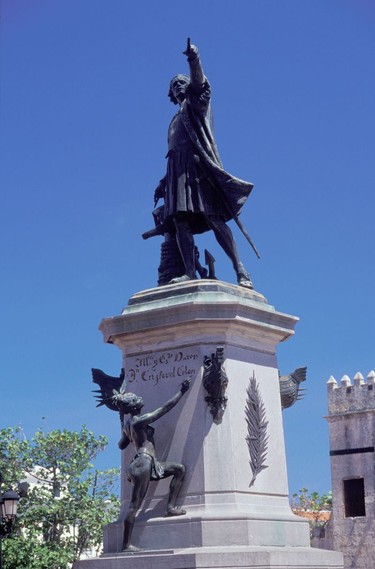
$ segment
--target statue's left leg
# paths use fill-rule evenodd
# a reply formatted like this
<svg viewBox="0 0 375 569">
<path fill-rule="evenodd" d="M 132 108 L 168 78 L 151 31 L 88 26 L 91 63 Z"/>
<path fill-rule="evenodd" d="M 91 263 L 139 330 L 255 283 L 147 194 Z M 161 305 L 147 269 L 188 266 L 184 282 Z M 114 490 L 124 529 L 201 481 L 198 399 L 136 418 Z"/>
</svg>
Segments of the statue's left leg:
<svg viewBox="0 0 375 569">
<path fill-rule="evenodd" d="M 232 262 L 235 271 L 237 276 L 237 281 L 239 285 L 253 289 L 253 284 L 249 274 L 240 260 L 232 231 L 220 217 L 212 216 L 207 216 L 206 219 L 208 224 L 213 231 L 219 244 Z"/>
<path fill-rule="evenodd" d="M 122 551 L 136 551 L 139 549 L 131 544 L 131 537 L 137 512 L 141 506 L 146 494 L 149 484 L 151 475 L 152 459 L 147 455 L 143 454 L 134 460 L 128 468 L 128 473 L 132 481 L 132 496 L 124 522 Z"/>
<path fill-rule="evenodd" d="M 194 238 L 187 218 L 183 215 L 178 215 L 174 218 L 174 222 L 176 230 L 176 238 L 179 249 L 185 268 L 185 274 L 179 277 L 173 278 L 168 284 L 175 284 L 181 282 L 192 280 L 196 278 L 195 274 L 196 270 L 195 263 L 195 247 Z"/>
<path fill-rule="evenodd" d="M 166 512 L 165 516 L 177 516 L 186 514 L 185 510 L 178 506 L 176 506 L 176 502 L 180 491 L 182 486 L 183 481 L 185 474 L 185 467 L 183 464 L 175 463 L 163 463 L 164 470 L 164 474 L 163 478 L 168 478 L 166 477 L 172 476 L 172 481 L 171 479 L 169 494 Z"/>
</svg>

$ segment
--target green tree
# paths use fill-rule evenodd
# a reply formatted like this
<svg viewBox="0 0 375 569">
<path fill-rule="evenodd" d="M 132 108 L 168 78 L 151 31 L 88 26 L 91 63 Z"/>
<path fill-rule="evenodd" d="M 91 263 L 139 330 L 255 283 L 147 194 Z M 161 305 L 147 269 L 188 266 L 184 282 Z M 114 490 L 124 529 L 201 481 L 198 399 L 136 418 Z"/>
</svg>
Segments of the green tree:
<svg viewBox="0 0 375 569">
<path fill-rule="evenodd" d="M 115 520 L 119 511 L 119 501 L 117 495 L 117 489 L 119 478 L 119 469 L 111 469 L 104 471 L 95 470 L 91 461 L 106 447 L 107 441 L 104 436 L 95 437 L 85 426 L 79 432 L 56 430 L 46 433 L 39 429 L 31 441 L 27 440 L 19 428 L 7 428 L 0 431 L 0 470 L 4 479 L 4 488 L 11 488 L 17 491 L 17 481 L 22 481 L 31 476 L 34 483 L 30 485 L 27 496 L 20 501 L 15 529 L 11 537 L 4 540 L 4 569 L 67 569 L 86 550 L 93 547 L 98 553 L 101 547 L 103 526 Z"/>
<path fill-rule="evenodd" d="M 320 495 L 318 492 L 310 492 L 305 488 L 301 488 L 299 492 L 292 495 L 291 508 L 297 514 L 302 515 L 305 513 L 309 513 L 310 525 L 313 526 L 324 526 L 326 523 L 326 519 L 323 519 L 322 512 L 328 511 L 332 511 L 332 492 Z"/>
</svg>

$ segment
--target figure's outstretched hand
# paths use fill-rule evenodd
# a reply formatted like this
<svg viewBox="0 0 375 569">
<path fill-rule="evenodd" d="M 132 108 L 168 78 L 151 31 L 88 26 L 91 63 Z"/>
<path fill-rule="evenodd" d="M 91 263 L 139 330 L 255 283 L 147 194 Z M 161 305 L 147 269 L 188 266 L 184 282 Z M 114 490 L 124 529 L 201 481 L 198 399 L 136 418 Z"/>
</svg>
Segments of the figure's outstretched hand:
<svg viewBox="0 0 375 569">
<path fill-rule="evenodd" d="M 191 382 L 191 377 L 189 377 L 181 383 L 181 385 L 180 389 L 182 393 L 183 394 L 189 390 Z"/>
<path fill-rule="evenodd" d="M 199 53 L 198 50 L 197 46 L 193 44 L 191 44 L 190 39 L 188 36 L 187 41 L 187 47 L 183 54 L 187 56 L 188 61 L 191 61 L 197 58 Z"/>
</svg>

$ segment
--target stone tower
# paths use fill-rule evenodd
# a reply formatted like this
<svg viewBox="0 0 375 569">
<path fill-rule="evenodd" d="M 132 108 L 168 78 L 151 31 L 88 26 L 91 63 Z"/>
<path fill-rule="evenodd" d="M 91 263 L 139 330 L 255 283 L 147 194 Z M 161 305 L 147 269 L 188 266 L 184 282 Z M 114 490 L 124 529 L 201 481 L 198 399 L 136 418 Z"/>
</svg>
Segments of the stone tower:
<svg viewBox="0 0 375 569">
<path fill-rule="evenodd" d="M 370 371 L 365 382 L 361 373 L 357 373 L 352 382 L 346 374 L 341 380 L 341 386 L 332 375 L 328 381 L 328 401 L 329 413 L 328 418 L 330 434 L 330 454 L 333 498 L 333 514 L 330 528 L 333 533 L 333 548 L 344 553 L 345 568 L 366 569 L 373 568 L 375 563 L 375 401 L 375 371 Z"/>
</svg>

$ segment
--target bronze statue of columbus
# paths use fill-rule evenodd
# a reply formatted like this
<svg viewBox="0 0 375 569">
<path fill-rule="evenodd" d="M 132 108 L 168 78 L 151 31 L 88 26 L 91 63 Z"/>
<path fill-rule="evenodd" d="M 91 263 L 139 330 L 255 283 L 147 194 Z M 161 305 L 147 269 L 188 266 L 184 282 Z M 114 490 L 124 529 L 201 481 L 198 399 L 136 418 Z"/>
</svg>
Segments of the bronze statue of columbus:
<svg viewBox="0 0 375 569">
<path fill-rule="evenodd" d="M 163 228 L 162 233 L 174 236 L 182 261 L 183 273 L 168 282 L 172 284 L 196 279 L 196 250 L 193 235 L 212 230 L 219 244 L 232 262 L 239 285 L 254 288 L 249 275 L 240 259 L 232 232 L 226 223 L 230 218 L 235 220 L 257 253 L 250 239 L 237 218 L 254 185 L 235 177 L 225 171 L 219 156 L 213 133 L 211 117 L 211 87 L 204 74 L 197 47 L 188 41 L 187 49 L 183 52 L 187 57 L 191 76 L 177 75 L 170 81 L 169 99 L 180 108 L 171 121 L 168 132 L 167 171 L 154 192 L 155 206 L 160 198 L 164 199 L 160 224 Z"/>
</svg>

